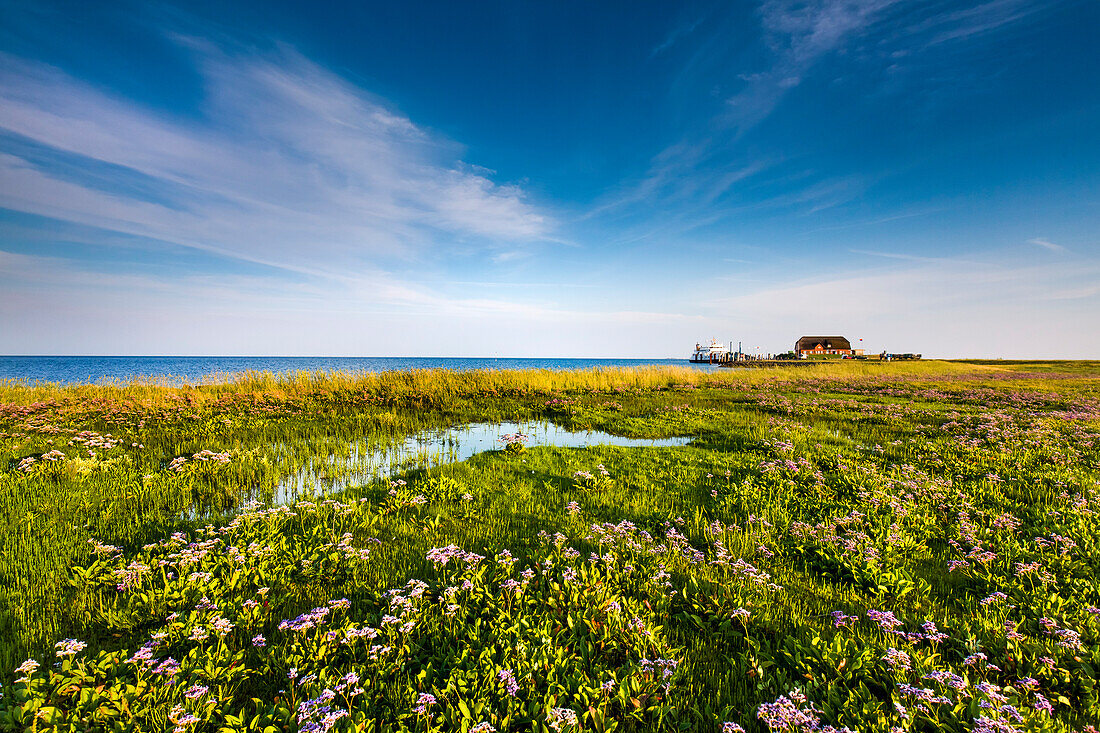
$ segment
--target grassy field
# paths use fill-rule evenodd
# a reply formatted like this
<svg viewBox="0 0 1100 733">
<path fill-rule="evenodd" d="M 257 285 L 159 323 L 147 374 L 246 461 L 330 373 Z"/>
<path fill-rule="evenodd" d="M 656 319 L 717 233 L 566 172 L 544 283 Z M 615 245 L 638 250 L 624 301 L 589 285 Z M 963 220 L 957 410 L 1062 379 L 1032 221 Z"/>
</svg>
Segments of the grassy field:
<svg viewBox="0 0 1100 733">
<path fill-rule="evenodd" d="M 1086 731 L 1100 720 L 1100 362 L 925 362 L 704 372 L 690 369 L 269 375 L 248 374 L 195 386 L 136 383 L 73 387 L 0 383 L 0 729 L 38 731 L 685 731 Z M 420 431 L 484 421 L 541 422 L 632 437 L 689 437 L 682 447 L 525 447 L 520 436 L 457 464 L 406 456 L 388 479 L 354 482 L 337 494 L 319 490 L 350 475 L 353 457 L 394 447 Z M 275 489 L 297 474 L 318 490 L 280 504 Z"/>
</svg>

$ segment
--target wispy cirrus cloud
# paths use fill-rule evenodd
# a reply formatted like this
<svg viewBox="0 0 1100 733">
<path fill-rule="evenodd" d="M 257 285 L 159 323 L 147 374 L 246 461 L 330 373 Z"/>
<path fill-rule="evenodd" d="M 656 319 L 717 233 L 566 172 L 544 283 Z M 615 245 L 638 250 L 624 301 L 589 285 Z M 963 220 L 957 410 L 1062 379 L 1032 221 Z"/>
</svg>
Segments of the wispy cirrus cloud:
<svg viewBox="0 0 1100 733">
<path fill-rule="evenodd" d="M 96 88 L 47 65 L 8 56 L 0 58 L 0 196 L 0 207 L 204 250 L 296 271 L 334 276 L 374 269 L 385 258 L 406 260 L 445 255 L 452 241 L 488 251 L 519 246 L 550 235 L 554 221 L 530 202 L 521 187 L 493 182 L 491 172 L 461 162 L 458 146 L 421 127 L 369 93 L 284 46 L 270 53 L 222 49 L 202 41 L 179 39 L 190 48 L 206 88 L 201 117 L 173 117 Z"/>
<path fill-rule="evenodd" d="M 691 89 L 691 74 L 707 80 L 696 95 L 722 100 L 705 125 L 695 126 L 651 156 L 646 171 L 613 187 L 587 211 L 583 218 L 611 220 L 622 231 L 624 222 L 638 221 L 637 232 L 626 229 L 620 241 L 631 241 L 661 236 L 684 236 L 712 224 L 815 214 L 856 203 L 873 187 L 907 172 L 913 161 L 856 172 L 836 169 L 834 160 L 813 160 L 795 135 L 801 129 L 809 139 L 818 135 L 814 121 L 777 116 L 780 136 L 772 136 L 767 123 L 786 98 L 805 87 L 821 94 L 826 84 L 844 85 L 845 77 L 869 81 L 864 93 L 893 93 L 911 83 L 925 105 L 945 103 L 921 73 L 942 66 L 943 45 L 950 43 L 965 58 L 968 41 L 977 50 L 978 39 L 1025 25 L 1026 20 L 1055 5 L 1061 0 L 932 0 L 761 0 L 756 9 L 758 48 L 750 54 L 728 40 L 731 34 L 743 32 L 743 23 L 677 26 L 667 38 L 673 43 L 689 27 L 699 48 L 676 81 L 679 88 Z M 923 214 L 886 211 L 873 219 L 882 222 Z M 948 86 L 957 83 L 950 71 L 936 77 Z M 854 226 L 847 223 L 822 225 L 819 230 Z M 823 74 L 821 67 L 831 62 L 835 74 Z M 731 81 L 737 84 L 732 93 L 725 93 Z M 863 120 L 853 119 L 852 126 L 863 126 Z"/>
<path fill-rule="evenodd" d="M 991 0 L 968 7 L 956 8 L 952 6 L 904 29 L 906 35 L 924 37 L 924 46 L 933 46 L 947 42 L 964 40 L 996 30 L 1047 9 L 1053 3 L 1049 0 Z"/>
<path fill-rule="evenodd" d="M 1056 252 L 1068 252 L 1067 248 L 1061 245 L 1052 242 L 1047 239 L 1039 237 L 1040 238 L 1033 238 L 1028 240 L 1028 243 L 1042 248 L 1049 251 Z"/>
<path fill-rule="evenodd" d="M 764 0 L 759 12 L 764 39 L 772 54 L 771 64 L 762 71 L 741 74 L 745 87 L 727 100 L 727 124 L 742 132 L 768 117 L 786 93 L 800 84 L 808 71 L 825 55 L 840 48 L 853 36 L 865 30 L 881 13 L 900 0 Z"/>
<path fill-rule="evenodd" d="M 933 257 L 914 255 L 905 253 L 880 251 L 857 249 L 849 249 L 851 253 L 881 258 L 911 262 L 948 264 L 970 266 L 981 266 L 981 263 L 971 260 L 964 260 L 952 257 Z"/>
<path fill-rule="evenodd" d="M 843 46 L 850 38 L 864 30 L 882 11 L 901 0 L 764 0 L 759 9 L 762 42 L 767 51 L 766 68 L 737 73 L 742 89 L 726 99 L 704 134 L 683 138 L 655 154 L 644 176 L 619 188 L 590 210 L 588 217 L 620 212 L 638 204 L 659 201 L 662 208 L 675 207 L 681 213 L 670 226 L 675 229 L 695 226 L 700 217 L 698 212 L 737 198 L 730 195 L 787 162 L 785 154 L 755 151 L 751 157 L 737 150 L 737 138 L 766 119 L 789 91 L 801 83 L 805 74 L 825 55 Z M 849 199 L 833 190 L 823 197 L 824 188 L 849 187 L 850 181 L 820 180 L 807 181 L 803 190 L 792 193 L 788 188 L 778 199 L 758 202 L 765 207 L 777 207 L 796 203 L 813 212 Z M 677 28 L 655 52 L 672 44 L 684 32 L 695 31 L 695 25 Z M 726 54 L 726 43 L 710 44 L 712 54 Z"/>
<path fill-rule="evenodd" d="M 740 74 L 746 86 L 726 101 L 729 107 L 727 124 L 742 132 L 758 124 L 768 117 L 787 93 L 801 84 L 813 67 L 830 54 L 845 51 L 867 38 L 871 49 L 864 60 L 883 60 L 895 65 L 898 59 L 945 43 L 966 41 L 1017 23 L 1051 7 L 1053 0 L 991 0 L 961 7 L 955 2 L 916 3 L 909 0 L 763 0 L 759 13 L 764 40 L 772 53 L 770 63 L 761 71 Z"/>
<path fill-rule="evenodd" d="M 663 41 L 652 49 L 650 53 L 650 58 L 655 57 L 667 51 L 680 41 L 685 38 L 691 35 L 694 30 L 703 22 L 703 18 L 701 17 L 689 23 L 678 25 L 667 35 Z"/>
</svg>

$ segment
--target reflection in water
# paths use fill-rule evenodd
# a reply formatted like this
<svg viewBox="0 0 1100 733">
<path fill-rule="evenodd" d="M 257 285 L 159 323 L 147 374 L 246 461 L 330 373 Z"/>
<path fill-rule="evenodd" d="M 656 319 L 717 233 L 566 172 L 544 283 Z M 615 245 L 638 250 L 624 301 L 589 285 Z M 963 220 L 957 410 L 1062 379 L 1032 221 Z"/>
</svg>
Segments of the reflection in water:
<svg viewBox="0 0 1100 733">
<path fill-rule="evenodd" d="M 362 443 L 352 445 L 348 456 L 315 457 L 300 471 L 283 479 L 275 489 L 273 503 L 286 503 L 294 501 L 304 492 L 321 495 L 340 491 L 350 486 L 360 485 L 414 468 L 425 468 L 463 461 L 480 452 L 503 447 L 501 436 L 518 433 L 528 435 L 527 446 L 582 447 L 601 445 L 632 447 L 669 447 L 686 445 L 691 438 L 645 439 L 628 438 L 597 431 L 574 432 L 550 423 L 475 423 L 443 429 L 428 430 L 409 437 L 403 443 L 383 448 Z"/>
</svg>

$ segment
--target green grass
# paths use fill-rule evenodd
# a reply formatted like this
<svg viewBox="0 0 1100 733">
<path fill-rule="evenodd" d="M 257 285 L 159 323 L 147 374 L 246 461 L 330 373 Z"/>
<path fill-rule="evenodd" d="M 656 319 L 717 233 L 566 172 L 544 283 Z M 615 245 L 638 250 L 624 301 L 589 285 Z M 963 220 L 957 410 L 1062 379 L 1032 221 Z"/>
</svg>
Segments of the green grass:
<svg viewBox="0 0 1100 733">
<path fill-rule="evenodd" d="M 363 730 L 466 730 L 483 720 L 502 730 L 545 730 L 554 707 L 574 710 L 586 730 L 713 730 L 727 720 L 762 730 L 756 709 L 794 691 L 806 694 L 824 723 L 867 730 L 969 730 L 982 715 L 1011 721 L 998 694 L 1022 711 L 1021 729 L 1073 730 L 1100 721 L 1094 681 L 1100 668 L 1100 539 L 1100 381 L 1091 364 L 918 362 L 876 365 L 846 362 L 805 369 L 694 371 L 690 369 L 298 375 L 284 380 L 258 373 L 192 387 L 141 382 L 81 387 L 0 383 L 0 681 L 0 725 L 27 730 L 154 730 L 168 725 L 173 706 L 198 714 L 193 730 L 297 730 L 294 709 L 352 672 L 370 681 L 363 693 L 333 702 L 350 714 L 336 725 Z M 323 459 L 326 479 L 341 479 L 345 458 L 358 446 L 394 446 L 418 431 L 472 422 L 539 421 L 633 437 L 692 437 L 687 447 L 492 450 L 455 465 L 408 464 L 400 481 L 359 484 L 288 517 L 241 508 L 249 498 L 268 502 L 280 481 Z M 332 611 L 332 631 L 380 622 L 391 610 L 387 592 L 412 580 L 428 583 L 426 600 L 405 615 L 417 629 L 389 637 L 393 660 L 277 630 L 278 622 L 338 598 L 349 598 L 351 608 Z M 221 551 L 174 575 L 139 572 L 131 588 L 116 589 L 131 563 L 154 568 L 173 532 L 267 549 L 238 566 Z M 156 655 L 184 662 L 180 678 L 213 690 L 198 703 L 128 658 L 156 632 L 167 635 Z M 968 695 L 921 707 L 897 684 L 939 688 L 923 676 L 944 671 L 966 676 Z M 949 637 L 935 642 L 885 632 L 867 618 L 867 610 L 891 610 L 909 635 L 930 620 Z M 489 558 L 461 573 L 429 561 L 430 550 L 453 545 Z M 88 649 L 49 671 L 54 643 L 68 638 L 86 641 Z M 188 637 L 220 613 L 236 627 L 213 643 Z M 1049 717 L 1015 680 L 1032 676 L 1055 708 Z M 538 572 L 517 598 L 500 589 L 528 566 Z M 518 697 L 500 693 L 500 670 L 524 675 Z M 434 599 L 465 578 L 452 616 Z M 13 669 L 30 656 L 44 665 L 15 685 Z M 892 647 L 906 653 L 912 671 L 891 667 L 883 658 Z M 641 662 L 659 657 L 678 663 L 668 679 Z M 432 719 L 413 710 L 418 694 L 437 696 Z M 285 682 L 292 666 L 318 675 L 303 686 Z M 504 549 L 519 560 L 509 572 L 491 562 Z M 262 614 L 241 604 L 267 586 Z M 371 550 L 367 560 L 338 548 L 345 532 L 351 546 Z M 229 454 L 225 463 L 192 458 L 203 450 Z M 204 596 L 219 604 L 218 613 L 194 609 Z M 835 610 L 860 619 L 835 628 Z M 617 527 L 603 544 L 593 525 Z M 120 550 L 95 555 L 92 539 Z M 1080 635 L 1079 646 L 1065 646 L 1066 629 Z M 269 640 L 261 650 L 248 643 L 256 632 Z M 747 576 L 737 558 L 766 575 Z M 979 650 L 987 661 L 963 664 Z"/>
<path fill-rule="evenodd" d="M 953 360 L 952 363 L 995 367 L 999 369 L 1016 372 L 1028 372 L 1038 374 L 1048 373 L 1074 375 L 1093 377 L 1100 377 L 1100 361 L 1094 360 L 1051 360 L 1047 361 L 1033 360 Z"/>
</svg>

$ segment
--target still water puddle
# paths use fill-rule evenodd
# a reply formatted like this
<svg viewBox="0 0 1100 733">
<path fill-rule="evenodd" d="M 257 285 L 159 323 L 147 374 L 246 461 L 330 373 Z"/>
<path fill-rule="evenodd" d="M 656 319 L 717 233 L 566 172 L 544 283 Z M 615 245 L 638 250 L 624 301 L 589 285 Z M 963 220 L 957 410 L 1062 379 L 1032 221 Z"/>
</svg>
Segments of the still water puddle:
<svg viewBox="0 0 1100 733">
<path fill-rule="evenodd" d="M 644 439 L 628 438 L 599 431 L 574 432 L 550 423 L 477 423 L 425 431 L 409 437 L 402 443 L 384 448 L 363 443 L 353 444 L 349 454 L 314 458 L 298 472 L 283 479 L 274 490 L 273 503 L 293 502 L 306 493 L 316 496 L 342 491 L 350 486 L 360 485 L 399 474 L 410 469 L 426 468 L 464 461 L 478 453 L 504 447 L 503 436 L 519 434 L 527 435 L 526 446 L 583 447 L 602 445 L 630 447 L 671 447 L 687 445 L 692 438 Z"/>
</svg>

